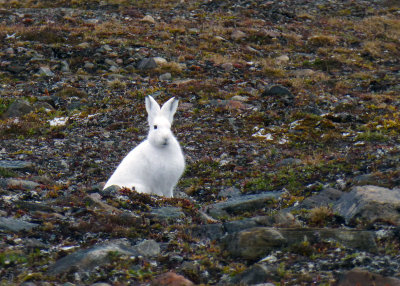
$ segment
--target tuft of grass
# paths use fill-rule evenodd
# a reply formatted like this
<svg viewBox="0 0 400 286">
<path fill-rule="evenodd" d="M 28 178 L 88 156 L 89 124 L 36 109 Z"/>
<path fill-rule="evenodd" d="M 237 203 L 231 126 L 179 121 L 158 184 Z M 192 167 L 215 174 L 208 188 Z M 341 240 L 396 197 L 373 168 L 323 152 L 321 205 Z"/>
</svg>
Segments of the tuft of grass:
<svg viewBox="0 0 400 286">
<path fill-rule="evenodd" d="M 0 167 L 0 176 L 5 178 L 16 177 L 17 177 L 17 175 L 14 171 L 4 168 Z"/>
<path fill-rule="evenodd" d="M 330 222 L 334 214 L 331 208 L 326 206 L 322 206 L 320 207 L 312 208 L 309 214 L 309 221 L 311 225 L 316 226 L 322 227 L 323 226 Z"/>
</svg>

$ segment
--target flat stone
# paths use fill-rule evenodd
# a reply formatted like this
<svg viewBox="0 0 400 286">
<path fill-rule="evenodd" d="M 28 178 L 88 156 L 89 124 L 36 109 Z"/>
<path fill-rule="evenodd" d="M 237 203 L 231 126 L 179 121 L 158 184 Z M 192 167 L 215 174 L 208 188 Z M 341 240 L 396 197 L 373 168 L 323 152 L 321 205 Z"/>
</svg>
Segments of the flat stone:
<svg viewBox="0 0 400 286">
<path fill-rule="evenodd" d="M 151 286 L 194 286 L 195 284 L 189 280 L 182 276 L 170 271 L 159 276 L 151 282 Z"/>
<path fill-rule="evenodd" d="M 185 217 L 185 214 L 183 213 L 181 208 L 175 207 L 163 207 L 159 208 L 156 208 L 152 209 L 151 214 L 153 217 L 162 220 L 174 220 Z"/>
<path fill-rule="evenodd" d="M 255 227 L 225 236 L 222 240 L 222 245 L 233 257 L 237 257 L 249 260 L 254 260 L 259 259 L 267 255 L 274 250 L 280 249 L 287 246 L 296 245 L 304 241 L 308 241 L 311 243 L 315 243 L 323 241 L 335 241 L 342 244 L 346 247 L 359 249 L 371 252 L 377 252 L 374 233 L 370 231 L 339 229 L 325 229 L 303 228 L 282 228 L 260 227 Z"/>
<path fill-rule="evenodd" d="M 159 76 L 159 79 L 164 81 L 171 80 L 172 76 L 171 73 L 167 72 L 168 73 L 165 73 Z"/>
<path fill-rule="evenodd" d="M 255 260 L 260 258 L 271 251 L 277 249 L 279 249 L 287 245 L 287 241 L 278 230 L 272 228 L 256 227 L 226 236 L 222 242 L 223 246 L 233 257 L 237 257 L 249 260 Z"/>
<path fill-rule="evenodd" d="M 89 62 L 85 62 L 84 68 L 88 70 L 90 70 L 94 69 L 95 65 L 93 63 Z"/>
<path fill-rule="evenodd" d="M 345 219 L 346 223 L 353 225 L 360 223 L 369 224 L 377 221 L 381 222 L 385 222 L 396 225 L 400 225 L 400 215 L 399 211 L 400 207 L 400 188 L 391 189 L 369 185 L 364 186 L 359 186 L 353 187 L 349 193 L 344 193 L 340 198 L 333 206 L 333 211 L 337 213 Z"/>
<path fill-rule="evenodd" d="M 121 255 L 136 256 L 139 254 L 130 244 L 125 241 L 117 240 L 108 243 L 96 245 L 90 248 L 82 250 L 79 250 L 73 253 L 62 258 L 49 267 L 47 273 L 49 275 L 57 275 L 63 273 L 67 273 L 71 271 L 78 272 L 84 272 L 89 271 L 93 269 L 98 266 L 101 266 L 109 262 L 110 257 L 109 256 L 110 253 L 117 253 Z"/>
<path fill-rule="evenodd" d="M 375 240 L 375 236 L 374 232 L 370 231 L 353 229 L 330 229 L 308 228 L 279 228 L 278 230 L 287 241 L 289 245 L 297 244 L 303 242 L 305 239 L 311 243 L 316 243 L 322 241 L 335 241 L 347 247 L 372 252 L 377 252 L 377 246 Z"/>
<path fill-rule="evenodd" d="M 24 100 L 18 99 L 13 102 L 10 105 L 6 111 L 2 116 L 3 118 L 7 118 L 20 117 L 34 111 L 34 108 L 28 101 Z"/>
<path fill-rule="evenodd" d="M 33 167 L 33 163 L 28 161 L 22 161 L 14 160 L 16 161 L 10 160 L 0 160 L 0 168 L 12 170 L 25 170 L 30 169 Z"/>
<path fill-rule="evenodd" d="M 110 59 L 106 59 L 105 62 L 107 64 L 111 66 L 117 66 L 118 65 L 114 60 Z"/>
<path fill-rule="evenodd" d="M 227 233 L 233 233 L 241 231 L 247 229 L 255 227 L 260 226 L 256 221 L 251 218 L 246 218 L 248 219 L 238 220 L 232 221 L 223 223 L 224 228 Z"/>
<path fill-rule="evenodd" d="M 152 240 L 144 240 L 136 245 L 134 248 L 137 250 L 140 255 L 147 257 L 154 257 L 160 254 L 161 250 L 159 245 L 156 241 Z"/>
<path fill-rule="evenodd" d="M 221 68 L 222 68 L 226 71 L 231 71 L 235 68 L 234 67 L 232 63 L 223 63 L 222 65 L 221 63 Z"/>
<path fill-rule="evenodd" d="M 60 212 L 63 210 L 61 208 L 54 206 L 54 207 L 41 202 L 31 202 L 22 200 L 16 202 L 16 206 L 22 210 L 33 211 L 49 212 L 53 213 L 57 211 Z"/>
<path fill-rule="evenodd" d="M 205 208 L 207 213 L 214 218 L 220 218 L 230 214 L 237 214 L 242 213 L 248 211 L 252 211 L 266 207 L 271 205 L 280 198 L 283 192 L 266 192 L 266 193 L 246 195 L 242 196 L 236 197 L 231 198 L 226 201 L 214 204 L 209 205 Z"/>
<path fill-rule="evenodd" d="M 225 235 L 225 229 L 222 223 L 214 223 L 216 224 L 211 224 L 197 225 L 187 230 L 190 234 L 191 236 L 204 239 L 216 240 L 220 238 L 224 235 Z"/>
<path fill-rule="evenodd" d="M 316 73 L 311 69 L 301 69 L 297 70 L 294 70 L 293 73 L 296 77 L 305 77 L 314 75 Z"/>
<path fill-rule="evenodd" d="M 283 96 L 294 97 L 294 96 L 290 91 L 290 90 L 283 86 L 279 85 L 273 85 L 265 90 L 262 95 L 265 96 Z"/>
<path fill-rule="evenodd" d="M 279 277 L 277 273 L 276 269 L 266 265 L 257 263 L 253 265 L 241 273 L 235 276 L 232 280 L 232 282 L 236 285 L 266 285 L 264 284 L 257 284 L 259 283 L 263 283 L 271 280 L 275 281 L 280 278 Z"/>
<path fill-rule="evenodd" d="M 232 40 L 237 41 L 241 40 L 245 38 L 246 38 L 246 34 L 243 32 L 239 30 L 234 30 L 231 35 L 232 36 L 230 36 Z"/>
<path fill-rule="evenodd" d="M 7 182 L 7 187 L 13 189 L 28 190 L 32 190 L 40 186 L 41 185 L 37 183 L 32 181 L 17 179 L 8 179 Z"/>
<path fill-rule="evenodd" d="M 283 55 L 278 57 L 277 56 L 276 61 L 279 65 L 280 64 L 286 63 L 290 60 L 288 56 L 287 55 Z"/>
<path fill-rule="evenodd" d="M 293 158 L 287 158 L 280 160 L 277 164 L 276 162 L 276 167 L 287 166 L 295 166 L 303 164 L 301 163 L 303 162 L 299 159 Z"/>
<path fill-rule="evenodd" d="M 6 67 L 7 71 L 12 72 L 10 73 L 18 74 L 26 70 L 26 67 L 18 64 L 16 63 L 12 63 Z"/>
<path fill-rule="evenodd" d="M 162 66 L 168 63 L 166 59 L 161 57 L 155 57 L 152 59 L 156 62 L 157 66 Z"/>
<path fill-rule="evenodd" d="M 363 269 L 355 268 L 343 274 L 335 284 L 332 285 L 337 286 L 343 286 L 366 285 L 379 285 L 392 286 L 396 286 L 400 285 L 400 279 L 392 277 L 385 277 L 376 273 L 372 273 L 368 271 Z"/>
<path fill-rule="evenodd" d="M 137 68 L 140 70 L 146 70 L 153 69 L 157 67 L 157 64 L 153 58 L 143 58 L 140 62 Z"/>
<path fill-rule="evenodd" d="M 52 77 L 55 75 L 50 69 L 49 67 L 40 67 L 39 69 L 39 73 L 41 76 Z"/>
<path fill-rule="evenodd" d="M 90 48 L 90 43 L 87 42 L 83 42 L 77 45 L 77 47 L 81 49 L 86 49 Z"/>
<path fill-rule="evenodd" d="M 8 231 L 16 232 L 24 230 L 28 231 L 37 226 L 39 225 L 32 223 L 31 223 L 21 220 L 12 218 L 0 217 L 0 230 L 2 229 Z"/>
<path fill-rule="evenodd" d="M 344 193 L 342 191 L 332 188 L 328 188 L 321 190 L 319 193 L 305 199 L 296 207 L 293 209 L 311 209 L 316 207 L 329 206 L 337 202 Z"/>
</svg>

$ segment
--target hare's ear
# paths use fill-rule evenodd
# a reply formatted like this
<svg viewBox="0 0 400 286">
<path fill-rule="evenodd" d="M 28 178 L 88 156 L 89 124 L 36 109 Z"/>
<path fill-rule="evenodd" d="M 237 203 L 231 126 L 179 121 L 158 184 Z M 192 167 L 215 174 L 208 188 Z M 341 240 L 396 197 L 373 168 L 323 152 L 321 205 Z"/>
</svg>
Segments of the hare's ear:
<svg viewBox="0 0 400 286">
<path fill-rule="evenodd" d="M 159 104 L 155 101 L 153 97 L 149 95 L 150 96 L 146 96 L 145 100 L 146 112 L 147 110 L 149 120 L 152 118 L 154 118 L 160 110 L 160 108 Z"/>
<path fill-rule="evenodd" d="M 173 97 L 166 102 L 164 104 L 161 108 L 161 113 L 167 118 L 172 125 L 173 118 L 178 106 L 179 100 L 177 100 Z"/>
</svg>

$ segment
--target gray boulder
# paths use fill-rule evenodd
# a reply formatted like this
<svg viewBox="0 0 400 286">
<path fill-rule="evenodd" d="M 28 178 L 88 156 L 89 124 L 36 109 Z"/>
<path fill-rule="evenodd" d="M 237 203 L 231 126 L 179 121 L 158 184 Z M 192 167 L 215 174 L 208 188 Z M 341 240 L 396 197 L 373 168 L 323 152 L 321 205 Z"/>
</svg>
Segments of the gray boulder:
<svg viewBox="0 0 400 286">
<path fill-rule="evenodd" d="M 281 196 L 284 192 L 266 192 L 266 193 L 246 195 L 231 198 L 226 201 L 214 204 L 207 206 L 206 211 L 211 217 L 218 219 L 227 216 L 231 214 L 237 214 L 242 213 L 248 211 L 252 211 L 270 206 L 272 206 Z"/>
<path fill-rule="evenodd" d="M 238 257 L 243 258 L 249 260 L 253 260 L 258 259 L 262 257 L 266 254 L 273 250 L 281 248 L 287 245 L 287 241 L 278 230 L 272 228 L 262 227 L 250 228 L 252 229 L 245 230 L 229 235 L 223 239 L 223 245 L 226 250 L 234 257 Z"/>
<path fill-rule="evenodd" d="M 222 239 L 222 246 L 234 257 L 243 258 L 249 260 L 256 260 L 268 255 L 271 251 L 285 247 L 299 244 L 305 241 L 312 243 L 324 241 L 334 241 L 342 244 L 346 247 L 359 249 L 373 252 L 377 251 L 374 233 L 369 231 L 352 230 L 344 229 L 324 229 L 302 228 L 279 228 L 277 229 L 269 227 L 256 227 L 228 235 Z"/>
<path fill-rule="evenodd" d="M 2 116 L 3 118 L 7 118 L 20 117 L 34 111 L 34 108 L 28 101 L 20 99 L 18 99 L 13 102 L 10 105 L 6 111 Z"/>
<path fill-rule="evenodd" d="M 137 256 L 139 253 L 128 243 L 124 241 L 117 240 L 108 243 L 97 245 L 87 249 L 77 251 L 73 253 L 62 258 L 48 268 L 47 275 L 57 275 L 63 273 L 67 273 L 71 271 L 82 272 L 89 271 L 95 268 L 95 267 L 103 265 L 109 262 L 110 258 L 110 253 L 117 253 L 121 255 Z"/>
<path fill-rule="evenodd" d="M 2 230 L 16 232 L 24 230 L 28 231 L 37 226 L 39 225 L 32 223 L 31 223 L 18 219 L 2 217 L 0 217 L 0 230 Z"/>
<path fill-rule="evenodd" d="M 333 206 L 333 211 L 337 213 L 345 219 L 346 223 L 351 225 L 355 225 L 360 223 L 365 224 L 373 223 L 377 221 L 381 222 L 385 222 L 396 225 L 400 225 L 400 215 L 399 211 L 400 207 L 400 188 L 391 189 L 369 185 L 364 186 L 356 186 L 348 193 L 344 193 L 338 201 Z"/>
</svg>

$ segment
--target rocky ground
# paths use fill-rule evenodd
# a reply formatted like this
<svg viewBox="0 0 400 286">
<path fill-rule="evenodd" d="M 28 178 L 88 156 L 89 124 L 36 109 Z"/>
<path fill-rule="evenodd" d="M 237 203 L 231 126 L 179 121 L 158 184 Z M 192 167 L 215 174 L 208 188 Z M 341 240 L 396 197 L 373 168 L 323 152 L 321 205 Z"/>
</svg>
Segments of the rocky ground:
<svg viewBox="0 0 400 286">
<path fill-rule="evenodd" d="M 400 9 L 398 1 L 385 0 L 363 1 L 318 0 L 284 1 L 200 1 L 196 0 L 138 1 L 111 0 L 101 1 L 16 1 L 2 0 L 0 8 L 0 285 L 255 285 L 371 285 L 400 285 L 400 100 Z M 147 130 L 144 97 L 150 93 L 161 103 L 173 95 L 180 99 L 173 129 L 184 150 L 187 167 L 172 199 L 140 194 L 128 189 L 109 188 L 102 191 L 102 185 L 128 151 L 145 138 Z"/>
</svg>

